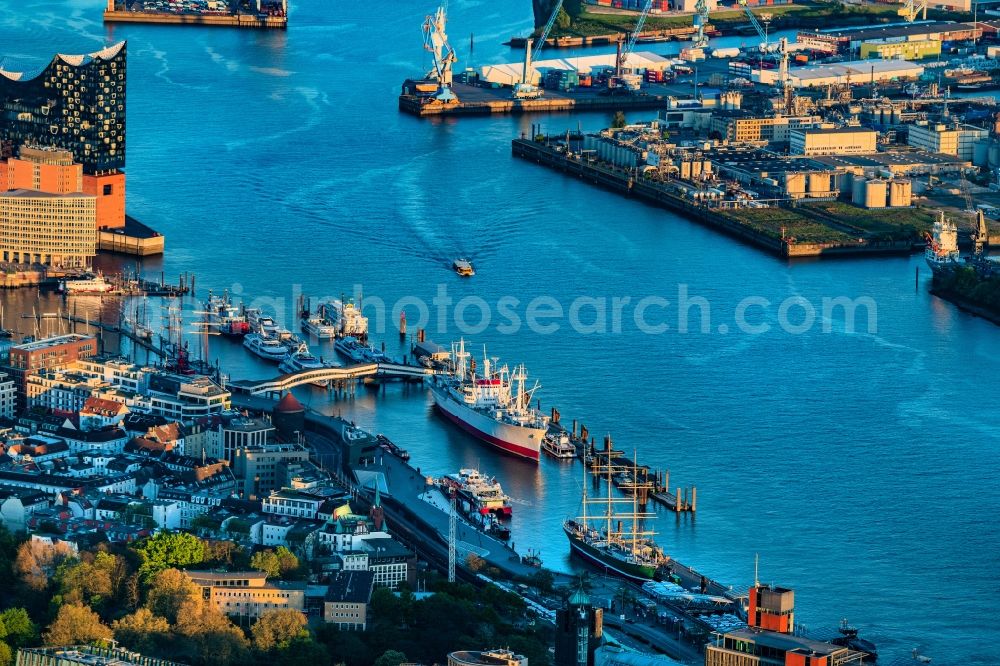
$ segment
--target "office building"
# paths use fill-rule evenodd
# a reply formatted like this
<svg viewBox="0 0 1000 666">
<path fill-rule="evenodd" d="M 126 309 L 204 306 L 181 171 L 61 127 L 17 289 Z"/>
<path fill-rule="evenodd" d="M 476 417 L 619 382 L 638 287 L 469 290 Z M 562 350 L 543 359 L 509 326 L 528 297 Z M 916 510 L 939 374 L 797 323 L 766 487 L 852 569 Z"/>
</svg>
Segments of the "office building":
<svg viewBox="0 0 1000 666">
<path fill-rule="evenodd" d="M 324 602 L 323 617 L 327 623 L 336 624 L 339 629 L 364 631 L 367 627 L 367 613 L 374 585 L 374 576 L 371 572 L 361 571 L 344 571 L 331 578 Z"/>
<path fill-rule="evenodd" d="M 258 571 L 228 572 L 194 571 L 188 570 L 184 572 L 201 591 L 203 599 L 212 603 L 224 614 L 256 618 L 271 611 L 281 609 L 305 610 L 305 584 L 284 582 L 271 583 L 266 580 L 266 574 Z"/>
<path fill-rule="evenodd" d="M 877 133 L 871 129 L 855 127 L 828 129 L 794 129 L 789 134 L 789 154 L 794 155 L 810 156 L 833 155 L 854 155 L 874 153 L 877 151 Z"/>
<path fill-rule="evenodd" d="M 704 666 L 862 666 L 864 653 L 828 643 L 782 633 L 749 629 L 724 633 L 706 647 Z"/>
<path fill-rule="evenodd" d="M 235 451 L 234 471 L 241 486 L 241 496 L 245 499 L 255 500 L 267 496 L 273 491 L 290 485 L 289 467 L 309 461 L 309 454 L 305 448 L 297 444 L 279 444 L 275 443 L 240 448 Z"/>
<path fill-rule="evenodd" d="M 82 193 L 52 194 L 34 190 L 18 189 L 0 193 L 0 257 L 5 262 L 35 264 L 61 268 L 84 268 L 90 266 L 97 249 L 97 235 L 96 198 Z"/>
<path fill-rule="evenodd" d="M 15 662 L 16 666 L 180 666 L 184 666 L 178 663 L 152 657 L 144 656 L 134 651 L 123 648 L 86 645 L 25 648 L 18 649 Z"/>
<path fill-rule="evenodd" d="M 929 152 L 955 156 L 963 160 L 972 161 L 975 143 L 988 139 L 990 133 L 987 129 L 965 124 L 955 123 L 949 124 L 921 121 L 908 127 L 907 143 L 911 146 L 923 149 Z"/>
</svg>

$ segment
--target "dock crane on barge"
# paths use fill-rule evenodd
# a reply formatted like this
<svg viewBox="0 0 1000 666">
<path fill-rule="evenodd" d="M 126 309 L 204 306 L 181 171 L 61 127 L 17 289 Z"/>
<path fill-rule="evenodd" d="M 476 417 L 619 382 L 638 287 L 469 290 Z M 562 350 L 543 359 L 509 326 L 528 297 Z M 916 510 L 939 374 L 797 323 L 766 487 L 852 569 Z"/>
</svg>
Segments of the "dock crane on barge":
<svg viewBox="0 0 1000 666">
<path fill-rule="evenodd" d="M 521 78 L 514 88 L 513 99 L 535 99 L 542 96 L 543 92 L 541 88 L 531 83 L 532 64 L 544 46 L 563 5 L 563 0 L 558 0 L 547 22 L 538 38 L 532 43 L 530 39 L 526 40 L 525 55 Z"/>
</svg>

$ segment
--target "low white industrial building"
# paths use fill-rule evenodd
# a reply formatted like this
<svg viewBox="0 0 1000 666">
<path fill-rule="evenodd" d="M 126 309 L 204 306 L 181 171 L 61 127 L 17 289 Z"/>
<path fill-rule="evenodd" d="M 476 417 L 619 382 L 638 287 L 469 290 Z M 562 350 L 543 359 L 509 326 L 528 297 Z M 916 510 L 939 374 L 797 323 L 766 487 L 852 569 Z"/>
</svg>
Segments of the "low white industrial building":
<svg viewBox="0 0 1000 666">
<path fill-rule="evenodd" d="M 533 63 L 528 83 L 539 85 L 545 72 L 551 70 L 565 70 L 590 73 L 615 67 L 616 54 L 608 54 L 540 60 Z M 523 62 L 503 64 L 487 65 L 480 69 L 480 78 L 490 83 L 512 86 L 520 82 L 523 69 Z M 634 52 L 626 58 L 623 69 L 637 73 L 647 70 L 664 71 L 670 68 L 673 59 L 650 52 Z"/>
<path fill-rule="evenodd" d="M 861 84 L 874 81 L 879 83 L 889 81 L 915 79 L 924 73 L 924 66 L 904 60 L 885 60 L 873 59 L 807 66 L 789 69 L 789 80 L 791 85 L 796 88 L 823 87 L 830 85 Z M 773 85 L 779 82 L 779 69 L 761 69 L 752 71 L 752 81 Z"/>
</svg>

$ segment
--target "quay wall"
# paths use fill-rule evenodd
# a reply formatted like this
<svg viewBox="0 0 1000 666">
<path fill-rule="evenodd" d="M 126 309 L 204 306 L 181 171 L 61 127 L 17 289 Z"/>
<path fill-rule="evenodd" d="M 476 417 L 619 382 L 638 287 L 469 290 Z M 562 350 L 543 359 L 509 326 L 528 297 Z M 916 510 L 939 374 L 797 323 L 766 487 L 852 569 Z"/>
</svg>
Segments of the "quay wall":
<svg viewBox="0 0 1000 666">
<path fill-rule="evenodd" d="M 287 29 L 287 17 L 270 16 L 260 17 L 253 15 L 238 14 L 232 15 L 206 15 L 121 11 L 104 11 L 104 23 L 132 23 L 174 25 L 191 25 L 252 28 L 275 29 Z"/>
<path fill-rule="evenodd" d="M 597 95 L 576 98 L 546 97 L 530 100 L 501 99 L 477 102 L 459 102 L 454 104 L 424 103 L 416 96 L 403 94 L 399 96 L 398 104 L 401 111 L 421 117 L 447 115 L 479 115 L 502 114 L 543 113 L 567 111 L 612 111 L 626 109 L 660 109 L 667 105 L 667 97 L 658 95 L 648 95 L 629 97 L 601 96 Z"/>
<path fill-rule="evenodd" d="M 567 158 L 556 151 L 529 139 L 514 139 L 512 143 L 512 155 L 567 173 L 627 196 L 635 196 L 653 204 L 667 208 L 778 256 L 786 258 L 811 257 L 834 255 L 907 254 L 912 253 L 912 243 L 887 241 L 881 242 L 863 242 L 847 245 L 819 243 L 789 243 L 757 231 L 736 221 L 721 215 L 712 209 L 701 206 L 680 197 L 654 182 L 636 180 L 623 173 L 594 164 Z"/>
</svg>

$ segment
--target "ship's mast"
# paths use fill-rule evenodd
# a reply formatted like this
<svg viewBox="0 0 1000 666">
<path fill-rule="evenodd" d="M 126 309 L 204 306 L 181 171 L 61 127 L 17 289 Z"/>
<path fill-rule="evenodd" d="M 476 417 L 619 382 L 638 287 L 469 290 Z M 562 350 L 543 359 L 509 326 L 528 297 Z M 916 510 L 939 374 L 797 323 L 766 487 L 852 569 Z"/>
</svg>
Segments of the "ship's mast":
<svg viewBox="0 0 1000 666">
<path fill-rule="evenodd" d="M 613 512 L 612 499 L 612 448 L 609 434 L 606 445 L 608 460 L 606 467 L 606 494 L 607 502 L 606 507 L 607 519 L 607 528 L 606 535 L 610 544 L 612 537 Z"/>
<path fill-rule="evenodd" d="M 636 524 L 638 520 L 638 476 L 637 453 L 634 448 L 633 463 L 633 472 L 632 477 L 633 487 L 632 500 L 633 498 L 632 521 L 632 553 L 635 554 L 638 546 L 638 532 L 639 526 Z"/>
</svg>

